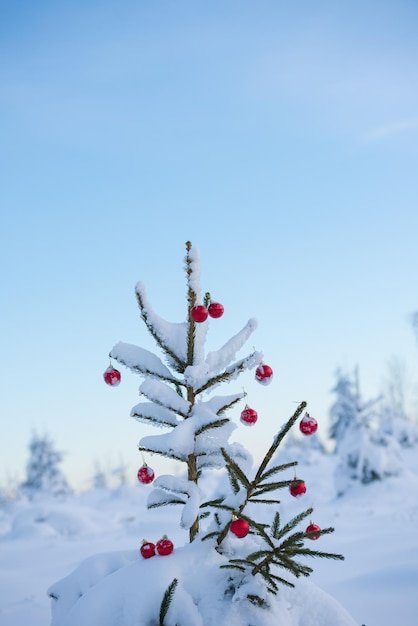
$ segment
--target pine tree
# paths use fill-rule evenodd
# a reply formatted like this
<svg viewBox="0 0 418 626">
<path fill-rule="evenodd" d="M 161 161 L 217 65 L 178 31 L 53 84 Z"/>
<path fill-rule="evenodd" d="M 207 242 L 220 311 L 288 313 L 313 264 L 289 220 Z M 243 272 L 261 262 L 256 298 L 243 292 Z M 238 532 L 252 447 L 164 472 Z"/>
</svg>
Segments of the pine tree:
<svg viewBox="0 0 418 626">
<path fill-rule="evenodd" d="M 398 445 L 394 437 L 389 436 L 387 428 L 382 428 L 382 419 L 381 396 L 365 401 L 360 390 L 358 367 L 352 377 L 338 370 L 336 374 L 337 382 L 333 389 L 337 397 L 330 410 L 330 425 L 329 436 L 335 440 L 334 452 L 339 459 L 335 470 L 335 479 L 338 495 L 342 495 L 350 485 L 356 482 L 367 484 L 398 473 L 400 468 Z"/>
<path fill-rule="evenodd" d="M 184 477 L 177 475 L 158 476 L 148 499 L 148 508 L 178 505 L 181 509 L 181 526 L 189 530 L 190 543 L 198 539 L 212 547 L 220 554 L 229 556 L 222 566 L 231 570 L 230 587 L 234 590 L 239 588 L 249 576 L 262 578 L 267 591 L 276 594 L 280 584 L 294 586 L 279 571 L 283 570 L 296 576 L 308 576 L 312 569 L 299 561 L 300 557 L 319 557 L 342 559 L 341 555 L 326 553 L 306 547 L 305 540 L 332 532 L 333 528 L 317 529 L 315 537 L 307 530 L 297 530 L 297 526 L 313 514 L 310 508 L 282 525 L 278 509 L 277 491 L 305 484 L 295 476 L 278 480 L 277 474 L 289 470 L 295 473 L 296 461 L 279 464 L 271 462 L 284 438 L 304 413 L 307 404 L 303 401 L 277 434 L 258 467 L 254 469 L 251 455 L 240 443 L 229 443 L 229 437 L 236 427 L 226 412 L 245 398 L 245 391 L 228 395 L 213 395 L 214 390 L 222 384 L 236 380 L 243 372 L 256 368 L 268 372 L 262 353 L 255 350 L 243 358 L 236 358 L 238 353 L 257 326 L 256 319 L 250 319 L 244 327 L 218 350 L 205 354 L 205 343 L 208 326 L 206 320 L 212 303 L 209 291 L 201 298 L 199 251 L 187 241 L 185 263 L 187 286 L 187 314 L 185 322 L 176 324 L 167 321 L 155 313 L 147 297 L 143 282 L 137 283 L 135 291 L 142 319 L 164 356 L 165 363 L 154 353 L 134 345 L 120 342 L 113 347 L 109 356 L 144 378 L 138 390 L 146 400 L 134 406 L 130 414 L 139 422 L 165 429 L 163 433 L 142 437 L 137 446 L 142 455 L 155 454 L 172 459 L 185 467 Z M 208 498 L 201 489 L 202 477 L 207 471 L 226 467 L 230 485 L 229 494 L 220 493 Z M 245 554 L 232 554 L 225 546 L 236 521 L 240 526 L 240 538 L 247 532 L 257 538 L 257 549 Z M 270 524 L 257 522 L 254 510 L 260 505 L 270 505 L 272 511 Z M 248 594 L 247 599 L 263 607 L 267 601 L 258 594 Z M 223 308 L 216 302 L 214 317 L 220 317 Z M 117 383 L 121 378 L 117 370 Z"/>
<path fill-rule="evenodd" d="M 30 456 L 26 468 L 26 480 L 22 483 L 20 487 L 23 492 L 29 499 L 33 499 L 36 495 L 45 494 L 49 494 L 57 497 L 66 495 L 70 493 L 71 489 L 63 473 L 59 467 L 63 459 L 63 453 L 57 450 L 54 443 L 48 435 L 40 435 L 33 432 L 29 445 Z"/>
</svg>

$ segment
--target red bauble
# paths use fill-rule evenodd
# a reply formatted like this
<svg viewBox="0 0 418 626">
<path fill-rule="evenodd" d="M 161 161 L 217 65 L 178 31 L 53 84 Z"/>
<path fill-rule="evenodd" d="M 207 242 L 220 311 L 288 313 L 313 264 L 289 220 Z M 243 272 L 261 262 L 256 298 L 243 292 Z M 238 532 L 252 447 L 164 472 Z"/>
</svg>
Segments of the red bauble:
<svg viewBox="0 0 418 626">
<path fill-rule="evenodd" d="M 271 367 L 262 363 L 257 367 L 255 374 L 255 377 L 258 382 L 264 385 L 269 385 L 273 377 L 273 371 Z"/>
<path fill-rule="evenodd" d="M 302 483 L 292 483 L 289 488 L 290 493 L 293 497 L 297 497 L 303 495 L 306 491 L 306 486 L 304 482 L 300 482 Z"/>
<path fill-rule="evenodd" d="M 116 369 L 110 366 L 105 370 L 104 374 L 103 372 L 103 377 L 107 385 L 114 386 L 120 385 L 119 384 L 121 380 L 121 376 L 120 372 Z"/>
<path fill-rule="evenodd" d="M 137 474 L 138 480 L 140 482 L 143 484 L 149 484 L 153 482 L 154 478 L 154 472 L 145 462 L 144 465 L 140 467 Z"/>
<path fill-rule="evenodd" d="M 321 529 L 318 525 L 311 523 L 306 529 L 305 533 L 317 532 L 321 530 Z M 320 534 L 316 534 L 309 537 L 308 538 L 312 540 L 317 540 L 320 536 Z"/>
<path fill-rule="evenodd" d="M 210 317 L 215 318 L 219 318 L 223 315 L 224 311 L 224 309 L 223 305 L 217 302 L 213 302 L 209 305 L 208 309 L 208 313 Z"/>
<path fill-rule="evenodd" d="M 141 555 L 146 559 L 150 558 L 154 556 L 155 556 L 155 544 L 143 540 L 140 550 Z"/>
<path fill-rule="evenodd" d="M 162 556 L 168 555 L 172 553 L 174 548 L 174 546 L 172 542 L 168 539 L 166 535 L 165 535 L 157 542 L 156 547 L 156 549 L 159 555 Z"/>
<path fill-rule="evenodd" d="M 301 432 L 305 435 L 311 435 L 316 432 L 317 428 L 318 428 L 318 424 L 315 418 L 312 417 L 307 413 L 306 412 L 304 416 L 300 422 L 299 427 Z"/>
<path fill-rule="evenodd" d="M 241 413 L 240 418 L 241 422 L 245 424 L 246 425 L 251 425 L 255 424 L 258 418 L 258 416 L 257 412 L 253 409 L 247 406 L 246 407 Z"/>
<path fill-rule="evenodd" d="M 191 317 L 194 322 L 200 323 L 205 322 L 208 316 L 208 311 L 206 307 L 202 305 L 195 305 L 191 310 Z"/>
<path fill-rule="evenodd" d="M 243 519 L 239 518 L 231 522 L 230 529 L 230 531 L 234 534 L 239 538 L 243 538 L 248 534 L 249 530 L 249 525 L 247 521 Z"/>
</svg>

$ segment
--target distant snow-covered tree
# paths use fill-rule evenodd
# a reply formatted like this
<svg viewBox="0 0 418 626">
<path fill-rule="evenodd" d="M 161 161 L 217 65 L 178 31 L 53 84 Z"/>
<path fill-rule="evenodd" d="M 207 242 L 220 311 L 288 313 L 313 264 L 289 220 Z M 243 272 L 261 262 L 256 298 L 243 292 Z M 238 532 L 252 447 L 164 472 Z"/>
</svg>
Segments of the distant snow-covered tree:
<svg viewBox="0 0 418 626">
<path fill-rule="evenodd" d="M 106 489 L 108 486 L 108 480 L 107 476 L 105 472 L 101 466 L 100 463 L 96 462 L 92 481 L 94 489 Z"/>
<path fill-rule="evenodd" d="M 365 401 L 360 393 L 358 367 L 352 376 L 337 370 L 337 382 L 333 389 L 337 397 L 330 410 L 330 437 L 335 440 L 334 452 L 337 456 L 338 460 L 335 470 L 335 482 L 338 495 L 344 494 L 351 484 L 356 483 L 367 484 L 385 477 L 398 474 L 401 468 L 401 457 L 398 441 L 389 432 L 382 429 L 380 407 L 381 397 Z"/>
<path fill-rule="evenodd" d="M 26 468 L 26 480 L 20 485 L 20 489 L 29 499 L 33 499 L 36 495 L 45 494 L 49 494 L 55 496 L 63 496 L 70 493 L 71 489 L 63 473 L 59 467 L 63 459 L 63 453 L 57 450 L 54 443 L 48 435 L 40 435 L 33 432 L 29 445 L 29 458 Z"/>
<path fill-rule="evenodd" d="M 407 417 L 404 412 L 389 404 L 384 404 L 380 410 L 380 424 L 382 433 L 384 433 L 386 437 L 393 437 L 399 443 L 401 447 L 410 448 L 418 444 L 418 426 L 410 420 Z"/>
</svg>

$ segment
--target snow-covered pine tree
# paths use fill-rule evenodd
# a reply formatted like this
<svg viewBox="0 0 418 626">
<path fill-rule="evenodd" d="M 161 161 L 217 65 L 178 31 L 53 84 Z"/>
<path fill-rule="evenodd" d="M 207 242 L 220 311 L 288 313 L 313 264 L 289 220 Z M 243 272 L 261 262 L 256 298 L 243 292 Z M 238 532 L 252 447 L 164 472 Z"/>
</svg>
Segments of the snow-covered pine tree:
<svg viewBox="0 0 418 626">
<path fill-rule="evenodd" d="M 228 410 L 244 399 L 244 392 L 222 395 L 213 393 L 221 384 L 234 382 L 242 372 L 256 367 L 256 379 L 271 376 L 271 369 L 262 361 L 263 355 L 255 350 L 243 358 L 236 357 L 256 326 L 254 318 L 218 350 L 205 353 L 208 313 L 216 318 L 221 316 L 222 306 L 201 293 L 199 251 L 186 242 L 187 307 L 186 322 L 170 323 L 153 311 L 142 282 L 136 285 L 136 296 L 142 319 L 163 354 L 163 360 L 152 352 L 131 344 L 117 343 L 110 352 L 111 366 L 105 371 L 105 381 L 111 385 L 119 384 L 121 377 L 112 360 L 123 364 L 144 378 L 138 389 L 145 400 L 134 406 L 130 414 L 139 422 L 159 428 L 160 434 L 143 436 L 137 445 L 142 455 L 162 455 L 184 468 L 184 472 L 154 477 L 154 472 L 146 463 L 139 469 L 140 482 L 154 483 L 148 499 L 148 508 L 176 505 L 180 508 L 180 525 L 189 531 L 189 543 L 174 549 L 168 537 L 156 543 L 148 542 L 130 553 L 111 553 L 88 559 L 72 574 L 51 587 L 53 626 L 86 626 L 94 622 L 106 626 L 126 626 L 136 623 L 146 626 L 250 626 L 270 626 L 281 622 L 285 626 L 310 626 L 319 621 L 311 616 L 315 601 L 311 600 L 312 586 L 308 592 L 298 591 L 292 601 L 284 594 L 295 585 L 286 578 L 308 576 L 313 570 L 300 560 L 308 556 L 342 560 L 343 556 L 310 548 L 307 543 L 335 530 L 312 524 L 298 528 L 312 516 L 311 507 L 289 520 L 281 521 L 277 491 L 285 488 L 287 497 L 306 491 L 304 481 L 295 474 L 296 460 L 278 464 L 276 453 L 283 440 L 305 411 L 306 403 L 302 401 L 292 416 L 282 425 L 258 467 L 254 467 L 251 455 L 240 443 L 228 441 L 236 425 L 227 415 Z M 325 603 L 326 625 L 354 626 L 354 621 L 321 593 L 321 602 Z M 222 468 L 226 470 L 227 480 L 220 480 L 215 489 L 205 494 L 205 473 Z M 278 473 L 291 472 L 289 477 L 278 480 Z M 294 612 L 288 610 L 288 601 L 298 606 Z M 163 558 L 151 558 L 155 553 Z"/>
<path fill-rule="evenodd" d="M 138 445 L 140 452 L 163 455 L 187 466 L 187 478 L 170 475 L 157 477 L 148 501 L 149 508 L 178 504 L 182 507 L 181 526 L 189 529 L 190 543 L 196 538 L 201 530 L 200 523 L 212 511 L 213 523 L 204 538 L 216 537 L 216 549 L 222 553 L 222 545 L 235 518 L 244 519 L 252 532 L 262 537 L 267 546 L 238 569 L 249 567 L 253 574 L 258 572 L 257 560 L 280 564 L 280 557 L 273 536 L 282 537 L 282 531 L 275 517 L 273 534 L 269 536 L 264 525 L 257 523 L 246 509 L 248 505 L 258 502 L 278 504 L 277 500 L 266 496 L 293 483 L 303 482 L 291 478 L 279 481 L 272 478 L 279 472 L 297 465 L 296 461 L 267 468 L 280 443 L 304 411 L 307 404 L 303 401 L 276 437 L 254 476 L 250 478 L 253 460 L 250 453 L 238 442 L 230 443 L 229 438 L 236 426 L 226 415 L 227 411 L 245 397 L 245 392 L 228 395 L 213 395 L 213 391 L 223 383 L 230 383 L 246 370 L 264 366 L 262 353 L 254 351 L 247 356 L 236 360 L 237 354 L 257 326 L 256 319 L 250 319 L 242 329 L 217 351 L 205 354 L 205 343 L 208 326 L 206 320 L 213 304 L 208 291 L 202 299 L 199 251 L 187 241 L 185 264 L 187 280 L 187 320 L 179 324 L 170 323 L 156 314 L 148 300 L 144 284 L 140 281 L 136 286 L 136 295 L 142 319 L 164 355 L 167 365 L 153 353 L 133 345 L 119 342 L 111 350 L 110 357 L 145 377 L 138 391 L 148 400 L 133 407 L 131 414 L 136 420 L 169 430 L 161 434 L 143 437 Z M 228 471 L 232 489 L 231 495 L 206 500 L 199 486 L 200 477 L 205 470 L 224 468 Z M 295 533 L 294 543 L 287 538 L 286 549 L 287 569 L 298 575 L 307 573 L 310 569 L 296 564 L 292 557 L 300 552 L 303 533 Z M 278 589 L 267 566 L 262 573 L 270 586 L 270 591 Z M 311 514 L 311 509 L 285 528 L 289 531 L 300 521 Z"/>
<path fill-rule="evenodd" d="M 21 491 L 31 500 L 37 495 L 48 494 L 58 497 L 67 495 L 71 493 L 71 489 L 60 467 L 63 459 L 63 453 L 57 450 L 53 441 L 47 434 L 41 435 L 34 432 L 31 437 L 29 444 L 29 451 L 30 455 L 26 467 L 26 479 L 20 486 Z"/>
<path fill-rule="evenodd" d="M 351 484 L 357 482 L 366 484 L 400 472 L 399 446 L 395 438 L 388 435 L 388 431 L 382 428 L 381 396 L 365 401 L 360 391 L 358 367 L 352 377 L 338 369 L 336 373 L 337 381 L 333 389 L 336 399 L 330 410 L 330 420 L 329 437 L 335 441 L 334 453 L 339 458 L 335 470 L 335 482 L 338 495 L 344 494 Z"/>
</svg>

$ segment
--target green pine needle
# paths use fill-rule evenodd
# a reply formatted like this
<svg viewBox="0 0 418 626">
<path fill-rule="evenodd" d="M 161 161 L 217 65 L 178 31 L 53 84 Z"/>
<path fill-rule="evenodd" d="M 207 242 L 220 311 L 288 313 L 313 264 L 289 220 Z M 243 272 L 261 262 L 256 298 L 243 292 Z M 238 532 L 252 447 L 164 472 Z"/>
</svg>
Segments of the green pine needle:
<svg viewBox="0 0 418 626">
<path fill-rule="evenodd" d="M 168 587 L 164 594 L 163 599 L 161 603 L 159 616 L 160 622 L 160 626 L 164 626 L 164 620 L 166 616 L 168 609 L 170 605 L 176 588 L 179 580 L 175 577 Z"/>
</svg>

